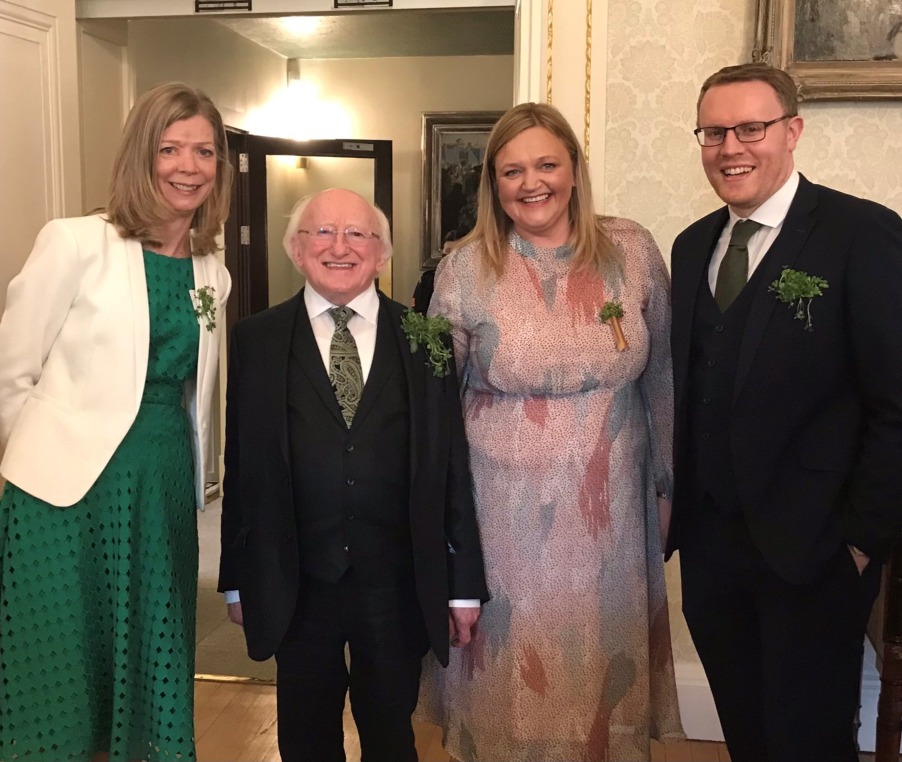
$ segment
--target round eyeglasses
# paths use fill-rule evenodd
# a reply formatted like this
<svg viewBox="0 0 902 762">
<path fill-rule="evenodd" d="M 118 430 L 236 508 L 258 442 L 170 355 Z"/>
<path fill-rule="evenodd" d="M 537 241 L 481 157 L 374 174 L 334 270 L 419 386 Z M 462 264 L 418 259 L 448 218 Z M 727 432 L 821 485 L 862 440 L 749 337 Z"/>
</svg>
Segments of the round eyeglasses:
<svg viewBox="0 0 902 762">
<path fill-rule="evenodd" d="M 785 115 L 769 121 L 757 121 L 744 123 L 729 127 L 714 126 L 696 128 L 693 133 L 702 147 L 707 147 L 720 145 L 724 142 L 729 131 L 733 131 L 738 141 L 744 143 L 758 142 L 764 139 L 766 135 L 767 127 L 784 120 L 791 119 L 794 115 Z"/>
<path fill-rule="evenodd" d="M 325 225 L 312 230 L 300 229 L 296 232 L 310 235 L 313 240 L 323 244 L 334 244 L 339 234 L 342 234 L 347 244 L 352 247 L 360 247 L 365 246 L 368 241 L 372 239 L 380 240 L 380 236 L 376 233 L 363 231 L 353 226 L 349 226 L 343 230 L 339 230 L 333 226 Z"/>
</svg>

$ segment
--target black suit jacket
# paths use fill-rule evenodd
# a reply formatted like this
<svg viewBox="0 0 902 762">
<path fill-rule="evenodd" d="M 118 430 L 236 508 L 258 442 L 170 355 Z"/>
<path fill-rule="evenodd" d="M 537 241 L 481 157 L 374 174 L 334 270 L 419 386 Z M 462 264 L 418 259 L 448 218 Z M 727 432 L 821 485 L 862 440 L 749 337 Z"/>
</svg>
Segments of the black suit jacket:
<svg viewBox="0 0 902 762">
<path fill-rule="evenodd" d="M 303 369 L 321 402 L 340 419 L 340 412 L 308 320 L 296 320 L 297 310 L 305 310 L 303 290 L 291 300 L 238 322 L 231 335 L 227 394 L 225 465 L 219 590 L 239 589 L 249 656 L 259 660 L 271 657 L 283 640 L 296 605 L 301 571 L 289 462 L 287 399 L 288 365 L 296 323 L 311 354 Z M 387 313 L 400 348 L 409 395 L 410 435 L 410 523 L 417 594 L 432 648 L 443 665 L 449 660 L 448 601 L 452 598 L 488 599 L 476 520 L 455 368 L 445 378 L 437 378 L 428 366 L 423 348 L 412 354 L 400 324 L 404 306 L 380 295 L 380 318 Z M 365 414 L 366 388 L 357 415 Z"/>
<path fill-rule="evenodd" d="M 812 184 L 803 177 L 780 233 L 759 267 L 763 269 L 741 344 L 729 423 L 729 440 L 740 504 L 754 541 L 771 567 L 788 582 L 801 583 L 815 578 L 843 541 L 858 547 L 878 561 L 885 559 L 902 520 L 902 219 L 886 207 Z M 672 254 L 672 342 L 676 404 L 674 514 L 667 555 L 679 547 L 681 522 L 690 500 L 688 393 L 690 354 L 697 289 L 707 287 L 709 257 L 729 217 L 725 207 L 694 223 L 676 238 Z M 828 288 L 811 303 L 813 330 L 808 333 L 791 308 L 778 301 L 769 287 L 785 266 L 827 279 Z"/>
</svg>

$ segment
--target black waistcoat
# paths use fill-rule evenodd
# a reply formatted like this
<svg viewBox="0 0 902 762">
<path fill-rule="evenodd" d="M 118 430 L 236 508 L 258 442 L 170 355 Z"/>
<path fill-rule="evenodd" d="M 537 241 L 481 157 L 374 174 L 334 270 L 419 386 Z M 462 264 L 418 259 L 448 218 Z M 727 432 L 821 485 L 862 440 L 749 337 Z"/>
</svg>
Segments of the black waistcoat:
<svg viewBox="0 0 902 762">
<path fill-rule="evenodd" d="M 313 336 L 303 303 L 299 305 L 288 375 L 288 424 L 293 496 L 296 512 L 302 569 L 307 574 L 332 582 L 337 581 L 352 564 L 360 579 L 378 584 L 411 575 L 412 559 L 409 520 L 409 457 L 410 421 L 407 385 L 401 355 L 386 309 L 380 309 L 374 358 L 357 412 L 350 428 L 346 426 L 333 395 L 329 397 L 328 377 Z M 321 373 L 322 384 L 316 389 L 308 376 Z"/>
<path fill-rule="evenodd" d="M 730 444 L 730 418 L 741 343 L 761 272 L 760 266 L 726 312 L 722 313 L 710 291 L 707 279 L 701 282 L 696 298 L 689 369 L 689 408 L 690 452 L 696 504 L 700 503 L 707 493 L 719 510 L 735 513 L 741 510 L 737 491 Z"/>
</svg>

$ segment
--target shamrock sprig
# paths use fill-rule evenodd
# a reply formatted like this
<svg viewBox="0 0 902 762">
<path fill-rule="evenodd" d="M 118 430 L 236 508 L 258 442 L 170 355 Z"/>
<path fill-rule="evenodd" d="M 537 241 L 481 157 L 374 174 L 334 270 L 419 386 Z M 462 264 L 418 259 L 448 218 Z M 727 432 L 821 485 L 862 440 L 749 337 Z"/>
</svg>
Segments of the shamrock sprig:
<svg viewBox="0 0 902 762">
<path fill-rule="evenodd" d="M 425 349 L 429 364 L 435 376 L 439 378 L 445 377 L 449 373 L 450 367 L 449 363 L 453 353 L 442 337 L 451 334 L 451 322 L 443 316 L 427 316 L 413 310 L 409 309 L 402 315 L 402 328 L 410 344 L 411 353 L 416 353 L 421 345 Z"/>
<path fill-rule="evenodd" d="M 795 309 L 795 319 L 805 321 L 804 330 L 813 331 L 811 311 L 812 302 L 814 298 L 822 295 L 824 289 L 828 288 L 828 282 L 823 278 L 790 268 L 784 267 L 779 278 L 771 283 L 768 290 L 777 293 L 777 299 Z"/>
<path fill-rule="evenodd" d="M 207 331 L 212 332 L 216 326 L 215 320 L 216 316 L 215 288 L 211 286 L 203 286 L 195 290 L 191 291 L 191 295 L 193 304 L 193 312 L 199 323 L 203 323 Z"/>
<path fill-rule="evenodd" d="M 624 316 L 624 310 L 622 304 L 619 300 L 606 301 L 596 316 L 601 323 L 609 323 L 614 334 L 617 351 L 621 352 L 629 348 L 622 327 L 621 320 Z"/>
</svg>

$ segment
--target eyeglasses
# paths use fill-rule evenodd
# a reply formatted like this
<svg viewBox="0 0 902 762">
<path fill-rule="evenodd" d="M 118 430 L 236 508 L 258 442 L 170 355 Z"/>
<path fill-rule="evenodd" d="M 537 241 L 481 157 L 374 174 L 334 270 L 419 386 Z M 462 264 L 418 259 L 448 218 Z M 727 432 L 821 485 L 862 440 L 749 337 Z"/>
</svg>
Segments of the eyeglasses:
<svg viewBox="0 0 902 762">
<path fill-rule="evenodd" d="M 714 126 L 710 127 L 700 127 L 694 130 L 693 133 L 702 147 L 707 147 L 721 145 L 725 140 L 727 132 L 733 131 L 738 141 L 745 143 L 759 142 L 765 138 L 767 127 L 784 120 L 791 119 L 794 115 L 784 115 L 773 120 L 749 122 L 729 127 Z"/>
<path fill-rule="evenodd" d="M 341 231 L 333 226 L 321 226 L 314 230 L 308 230 L 300 229 L 296 232 L 310 235 L 313 240 L 323 244 L 334 244 L 339 234 L 343 235 L 347 244 L 352 247 L 364 247 L 369 240 L 374 239 L 379 240 L 380 236 L 376 233 L 362 231 L 355 227 L 350 226 Z"/>
</svg>

